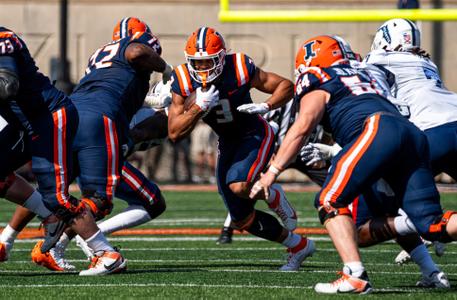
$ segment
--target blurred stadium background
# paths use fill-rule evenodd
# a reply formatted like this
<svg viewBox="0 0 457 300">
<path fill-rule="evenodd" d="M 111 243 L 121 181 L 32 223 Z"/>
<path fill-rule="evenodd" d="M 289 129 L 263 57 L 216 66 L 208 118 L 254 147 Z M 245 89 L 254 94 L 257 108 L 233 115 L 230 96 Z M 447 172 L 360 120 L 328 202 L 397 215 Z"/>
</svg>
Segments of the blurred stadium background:
<svg viewBox="0 0 457 300">
<path fill-rule="evenodd" d="M 355 50 L 363 55 L 368 52 L 375 31 L 383 21 L 361 22 L 230 22 L 221 23 L 218 16 L 221 6 L 218 0 L 132 0 L 128 1 L 114 0 L 2 0 L 0 4 L 0 16 L 3 26 L 9 27 L 24 37 L 41 70 L 55 80 L 60 88 L 67 91 L 82 77 L 89 57 L 101 45 L 110 41 L 112 30 L 117 21 L 126 16 L 136 16 L 148 23 L 154 33 L 159 37 L 164 49 L 163 56 L 170 64 L 177 65 L 184 62 L 183 50 L 186 39 L 193 30 L 203 25 L 215 27 L 223 34 L 229 48 L 249 54 L 258 66 L 278 73 L 289 78 L 293 78 L 293 63 L 296 50 L 300 42 L 312 36 L 320 34 L 337 34 L 348 40 Z M 414 7 L 419 4 L 422 9 L 438 8 L 457 9 L 457 0 L 414 0 L 333 0 L 321 1 L 303 0 L 299 1 L 289 0 L 230 0 L 230 10 L 343 10 L 363 9 L 378 10 L 395 9 L 399 6 Z M 454 51 L 457 47 L 457 41 L 454 37 L 457 30 L 457 23 L 450 21 L 441 22 L 419 21 L 423 34 L 423 45 L 431 54 L 434 60 L 441 68 L 442 76 L 447 87 L 457 92 L 457 77 L 453 75 L 457 69 L 457 62 Z M 173 181 L 171 164 L 175 161 L 170 154 L 172 147 L 167 143 L 155 174 L 149 173 L 160 181 Z M 154 151 L 135 157 L 143 163 L 142 168 L 146 172 L 149 163 L 155 155 Z M 284 178 L 288 180 L 297 181 L 304 179 L 301 175 L 290 171 Z M 253 92 L 254 101 L 263 101 L 264 97 L 261 93 Z M 179 180 L 189 181 L 179 174 L 185 173 L 181 165 L 178 169 Z M 195 151 L 192 151 L 192 157 L 195 162 Z"/>
</svg>

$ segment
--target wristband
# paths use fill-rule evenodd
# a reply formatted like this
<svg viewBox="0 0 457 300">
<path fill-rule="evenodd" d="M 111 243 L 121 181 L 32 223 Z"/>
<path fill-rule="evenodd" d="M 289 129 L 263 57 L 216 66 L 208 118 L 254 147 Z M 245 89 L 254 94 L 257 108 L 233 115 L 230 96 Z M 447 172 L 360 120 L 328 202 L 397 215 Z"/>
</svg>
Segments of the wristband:
<svg viewBox="0 0 457 300">
<path fill-rule="evenodd" d="M 279 175 L 281 172 L 281 170 L 272 165 L 271 164 L 268 170 L 269 171 L 275 175 Z"/>
</svg>

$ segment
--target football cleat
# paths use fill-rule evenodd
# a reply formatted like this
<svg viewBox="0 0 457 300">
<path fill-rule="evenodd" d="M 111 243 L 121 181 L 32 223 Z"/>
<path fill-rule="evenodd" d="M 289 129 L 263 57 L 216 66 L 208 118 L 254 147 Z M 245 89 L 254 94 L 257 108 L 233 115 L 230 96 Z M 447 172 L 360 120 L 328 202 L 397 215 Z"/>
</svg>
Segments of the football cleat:
<svg viewBox="0 0 457 300">
<path fill-rule="evenodd" d="M 333 282 L 329 283 L 317 283 L 313 289 L 318 293 L 330 294 L 347 293 L 366 294 L 371 293 L 373 289 L 370 283 L 366 272 L 364 271 L 360 277 L 351 276 L 342 272 L 337 273 L 342 276 Z"/>
<path fill-rule="evenodd" d="M 0 262 L 4 262 L 8 260 L 9 258 L 9 253 L 13 245 L 9 243 L 4 242 L 0 242 Z"/>
<path fill-rule="evenodd" d="M 417 288 L 418 287 L 427 288 L 438 288 L 447 289 L 451 287 L 450 283 L 445 273 L 443 272 L 436 272 L 428 276 L 424 276 L 423 274 L 421 280 L 416 283 Z"/>
<path fill-rule="evenodd" d="M 62 272 L 63 271 L 71 271 L 75 270 L 75 266 L 67 262 L 64 257 L 64 249 L 53 248 L 48 251 L 42 254 L 41 249 L 43 241 L 39 241 L 32 250 L 31 255 L 32 261 L 36 264 L 44 267 L 50 270 Z"/>
<path fill-rule="evenodd" d="M 298 271 L 302 263 L 307 257 L 311 257 L 316 250 L 314 241 L 311 240 L 304 237 L 296 247 L 292 248 L 288 248 L 287 251 L 289 252 L 286 264 L 282 266 L 279 270 L 282 271 Z"/>
<path fill-rule="evenodd" d="M 41 252 L 44 253 L 48 252 L 52 247 L 54 247 L 57 242 L 67 226 L 65 222 L 54 215 L 50 215 L 50 216 L 43 220 L 42 224 L 44 228 L 45 232 L 44 240 L 41 245 Z"/>
<path fill-rule="evenodd" d="M 287 230 L 292 231 L 296 229 L 297 225 L 297 216 L 295 210 L 286 198 L 285 194 L 281 186 L 275 183 L 273 186 L 276 192 L 275 198 L 272 203 L 268 203 L 268 207 L 279 216 L 284 226 Z"/>
<path fill-rule="evenodd" d="M 82 238 L 79 235 L 75 237 L 76 243 L 77 246 L 81 248 L 81 249 L 88 259 L 89 260 L 93 260 L 91 259 L 95 256 L 92 250 Z"/>
<path fill-rule="evenodd" d="M 233 229 L 234 228 L 228 227 L 224 227 L 222 230 L 217 242 L 218 245 L 224 244 L 228 244 L 232 243 Z"/>
<path fill-rule="evenodd" d="M 411 256 L 404 250 L 402 250 L 396 257 L 394 261 L 395 261 L 395 263 L 401 266 L 402 265 L 409 263 L 411 260 Z"/>
<path fill-rule="evenodd" d="M 113 251 L 106 251 L 100 256 L 95 256 L 92 260 L 90 265 L 88 269 L 84 270 L 79 273 L 80 276 L 93 276 L 106 275 L 114 273 L 118 273 L 124 271 L 126 268 L 127 260 L 125 260 L 119 252 Z"/>
</svg>

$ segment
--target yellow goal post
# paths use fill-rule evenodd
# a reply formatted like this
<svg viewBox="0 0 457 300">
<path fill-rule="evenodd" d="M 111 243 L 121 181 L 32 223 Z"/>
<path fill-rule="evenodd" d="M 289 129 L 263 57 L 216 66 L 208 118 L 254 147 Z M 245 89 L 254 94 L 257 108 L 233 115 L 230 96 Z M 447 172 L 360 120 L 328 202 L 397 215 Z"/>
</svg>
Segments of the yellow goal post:
<svg viewBox="0 0 457 300">
<path fill-rule="evenodd" d="M 230 10 L 229 0 L 220 0 L 219 21 L 222 22 L 366 22 L 383 21 L 394 18 L 404 18 L 412 20 L 433 21 L 457 21 L 457 9 L 351 9 L 307 10 Z"/>
</svg>

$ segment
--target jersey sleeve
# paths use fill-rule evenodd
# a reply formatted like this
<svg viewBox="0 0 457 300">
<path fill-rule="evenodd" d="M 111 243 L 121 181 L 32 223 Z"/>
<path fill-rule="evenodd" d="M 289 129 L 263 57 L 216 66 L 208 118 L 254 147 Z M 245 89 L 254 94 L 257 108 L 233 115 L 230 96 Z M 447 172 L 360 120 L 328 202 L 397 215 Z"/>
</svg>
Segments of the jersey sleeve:
<svg viewBox="0 0 457 300">
<path fill-rule="evenodd" d="M 250 84 L 255 75 L 256 69 L 256 67 L 252 59 L 248 56 L 242 53 L 235 53 L 233 56 L 236 76 L 237 80 L 238 86 L 239 87 L 246 84 Z"/>
<path fill-rule="evenodd" d="M 298 101 L 306 94 L 314 90 L 321 89 L 322 84 L 330 80 L 330 77 L 326 71 L 320 68 L 316 67 L 311 67 L 305 69 L 297 78 L 295 85 L 295 100 Z"/>
<path fill-rule="evenodd" d="M 173 92 L 183 97 L 188 97 L 194 90 L 188 68 L 185 64 L 183 64 L 178 66 L 173 70 L 172 77 L 172 83 L 171 88 L 172 92 Z"/>
<path fill-rule="evenodd" d="M 159 39 L 155 36 L 149 33 L 145 32 L 138 32 L 131 37 L 130 42 L 130 43 L 135 42 L 141 43 L 147 45 L 153 49 L 157 54 L 161 55 L 162 51 L 162 48 Z"/>
<path fill-rule="evenodd" d="M 378 65 L 387 66 L 388 64 L 388 57 L 387 59 L 388 54 L 386 51 L 382 50 L 375 50 L 371 52 L 365 57 L 365 58 L 363 62 L 367 64 L 374 64 Z"/>
</svg>

